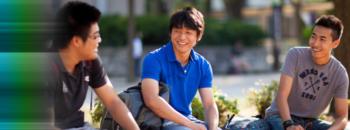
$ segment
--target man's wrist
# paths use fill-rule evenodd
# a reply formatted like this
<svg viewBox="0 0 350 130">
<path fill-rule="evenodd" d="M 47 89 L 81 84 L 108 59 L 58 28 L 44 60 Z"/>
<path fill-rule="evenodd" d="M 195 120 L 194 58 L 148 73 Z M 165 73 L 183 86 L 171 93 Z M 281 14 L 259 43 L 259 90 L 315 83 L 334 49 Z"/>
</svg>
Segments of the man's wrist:
<svg viewBox="0 0 350 130">
<path fill-rule="evenodd" d="M 190 128 L 191 128 L 192 125 L 193 127 L 193 122 L 191 120 L 187 120 L 185 124 L 183 125 Z"/>
<path fill-rule="evenodd" d="M 289 119 L 290 120 L 283 121 L 283 125 L 284 129 L 288 128 L 290 126 L 296 125 L 296 124 L 293 120 Z"/>
</svg>

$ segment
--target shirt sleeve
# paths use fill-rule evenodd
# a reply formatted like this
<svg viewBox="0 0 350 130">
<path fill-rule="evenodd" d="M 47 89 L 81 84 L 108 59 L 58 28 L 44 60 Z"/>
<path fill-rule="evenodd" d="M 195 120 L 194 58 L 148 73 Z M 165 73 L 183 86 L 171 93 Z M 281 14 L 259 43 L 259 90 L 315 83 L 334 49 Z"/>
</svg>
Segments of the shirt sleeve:
<svg viewBox="0 0 350 130">
<path fill-rule="evenodd" d="M 292 77 L 296 77 L 295 76 L 297 72 L 296 73 L 296 68 L 298 60 L 297 61 L 298 57 L 296 48 L 291 48 L 288 52 L 284 63 L 281 69 L 281 73 L 285 74 Z"/>
<path fill-rule="evenodd" d="M 89 67 L 90 72 L 89 79 L 90 77 L 89 81 L 89 85 L 93 88 L 97 88 L 102 86 L 106 84 L 107 82 L 106 77 L 106 73 L 102 65 L 100 58 L 98 58 L 96 59 L 91 61 L 90 64 L 90 69 Z"/>
<path fill-rule="evenodd" d="M 213 73 L 212 68 L 210 64 L 207 60 L 204 60 L 202 68 L 202 76 L 200 82 L 199 88 L 208 88 L 212 87 Z"/>
<path fill-rule="evenodd" d="M 348 89 L 349 83 L 348 76 L 345 69 L 342 71 L 337 73 L 341 73 L 344 75 L 338 75 L 340 76 L 336 79 L 339 79 L 338 83 L 337 81 L 338 84 L 335 91 L 335 97 L 338 98 L 347 99 L 348 97 Z"/>
<path fill-rule="evenodd" d="M 161 69 L 161 65 L 156 56 L 158 55 L 154 54 L 149 54 L 144 58 L 142 66 L 142 73 L 141 78 L 142 80 L 146 78 L 149 78 L 159 81 L 160 77 Z"/>
</svg>

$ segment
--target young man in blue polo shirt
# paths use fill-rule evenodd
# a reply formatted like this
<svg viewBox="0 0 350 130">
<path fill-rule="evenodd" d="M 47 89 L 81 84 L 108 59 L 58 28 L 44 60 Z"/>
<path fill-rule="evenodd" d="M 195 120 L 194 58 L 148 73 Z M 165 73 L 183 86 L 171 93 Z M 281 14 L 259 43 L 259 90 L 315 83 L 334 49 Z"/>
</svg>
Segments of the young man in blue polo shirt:
<svg viewBox="0 0 350 130">
<path fill-rule="evenodd" d="M 213 130 L 218 128 L 218 112 L 211 88 L 213 75 L 210 63 L 202 56 L 193 50 L 193 48 L 200 40 L 204 31 L 204 24 L 203 15 L 195 8 L 188 7 L 172 15 L 170 22 L 169 31 L 171 40 L 164 46 L 148 54 L 143 61 L 142 74 L 142 92 L 146 105 L 158 115 L 166 120 L 163 125 L 163 128 L 167 130 L 184 129 L 203 130 L 208 129 Z M 191 103 L 197 91 L 198 89 L 205 111 L 205 123 L 193 117 L 191 111 Z M 158 82 L 163 82 L 167 84 L 170 92 L 170 99 L 169 103 L 167 102 L 158 95 L 159 91 Z"/>
</svg>

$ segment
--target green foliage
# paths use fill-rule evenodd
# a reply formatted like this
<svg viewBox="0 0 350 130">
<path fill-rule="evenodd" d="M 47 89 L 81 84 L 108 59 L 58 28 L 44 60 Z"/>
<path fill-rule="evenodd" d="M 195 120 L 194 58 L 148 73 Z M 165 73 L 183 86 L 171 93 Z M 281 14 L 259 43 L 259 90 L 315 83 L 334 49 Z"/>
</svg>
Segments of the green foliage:
<svg viewBox="0 0 350 130">
<path fill-rule="evenodd" d="M 311 36 L 313 29 L 313 28 L 314 27 L 308 26 L 304 28 L 303 31 L 303 42 L 301 43 L 307 44 L 307 42 Z"/>
<path fill-rule="evenodd" d="M 259 45 L 260 40 L 266 37 L 266 34 L 258 26 L 245 23 L 241 21 L 233 20 L 227 20 L 223 21 L 214 19 L 207 18 L 205 21 L 206 22 L 206 26 L 204 35 L 201 41 L 201 44 L 208 45 L 224 45 L 222 44 L 230 45 L 240 40 L 245 46 L 254 46 Z M 161 45 L 169 40 L 169 16 L 164 16 L 146 15 L 144 16 L 139 16 L 135 19 L 136 23 L 136 30 L 142 32 L 143 35 L 142 40 L 145 45 Z M 100 21 L 100 30 L 102 38 L 102 45 L 117 46 L 125 46 L 127 42 L 127 30 L 128 22 L 126 17 L 120 16 L 103 16 Z"/>
<path fill-rule="evenodd" d="M 169 40 L 169 31 L 168 27 L 169 19 L 167 16 L 159 16 L 149 15 L 147 16 L 141 16 L 137 18 L 136 19 L 136 26 L 137 30 L 141 31 L 143 35 L 142 40 L 144 44 L 149 45 L 158 45 L 163 44 Z"/>
<path fill-rule="evenodd" d="M 237 105 L 238 101 L 236 100 L 230 100 L 225 97 L 225 96 L 218 92 L 214 88 L 214 99 L 217 105 L 219 113 L 220 125 L 220 126 L 224 125 L 224 124 L 227 119 L 227 115 L 238 114 L 239 110 L 238 111 Z M 91 111 L 92 120 L 94 125 L 99 124 L 103 116 L 104 108 L 104 107 L 101 102 L 97 97 L 95 100 L 94 108 L 95 108 L 92 113 Z M 199 119 L 203 120 L 205 119 L 204 114 L 204 110 L 201 102 L 198 97 L 195 97 L 192 102 L 192 114 Z"/>
<path fill-rule="evenodd" d="M 236 100 L 230 100 L 225 97 L 225 96 L 218 92 L 214 88 L 214 99 L 217 105 L 219 113 L 219 126 L 222 127 L 227 119 L 227 115 L 238 114 L 239 110 L 238 111 L 237 105 L 238 101 Z M 204 114 L 204 110 L 201 102 L 197 96 L 193 99 L 192 104 L 192 115 L 201 120 L 205 120 Z"/>
<path fill-rule="evenodd" d="M 226 42 L 229 44 L 233 42 L 241 41 L 246 46 L 254 46 L 259 45 L 259 40 L 264 39 L 262 38 L 266 37 L 265 33 L 257 26 L 243 23 L 240 21 L 235 21 L 231 20 L 224 24 L 223 25 L 223 33 L 220 35 L 227 37 L 224 39 L 228 40 Z"/>
<path fill-rule="evenodd" d="M 106 46 L 104 45 L 113 46 L 122 46 L 126 45 L 127 41 L 127 19 L 126 17 L 118 16 L 106 16 L 102 17 L 99 23 L 101 36 L 102 38 L 102 44 L 100 45 Z"/>
<path fill-rule="evenodd" d="M 258 112 L 261 117 L 265 117 L 264 116 L 266 108 L 270 106 L 272 102 L 272 98 L 273 99 L 276 92 L 278 88 L 278 83 L 277 81 L 273 81 L 269 84 L 261 84 L 261 88 L 260 90 L 256 90 L 254 89 L 250 90 L 250 91 L 248 95 L 248 100 L 251 104 L 255 105 L 256 108 Z"/>
<path fill-rule="evenodd" d="M 95 125 L 99 125 L 100 122 L 103 116 L 105 107 L 103 105 L 101 101 L 97 98 L 95 99 L 94 110 L 90 113 L 91 115 L 93 124 Z"/>
</svg>

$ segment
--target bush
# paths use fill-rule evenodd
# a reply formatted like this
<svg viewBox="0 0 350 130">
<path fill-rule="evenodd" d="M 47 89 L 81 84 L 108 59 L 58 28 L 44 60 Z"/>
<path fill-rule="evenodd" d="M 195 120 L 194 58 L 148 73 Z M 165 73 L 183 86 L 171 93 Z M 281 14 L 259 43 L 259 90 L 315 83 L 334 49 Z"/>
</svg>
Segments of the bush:
<svg viewBox="0 0 350 130">
<path fill-rule="evenodd" d="M 260 45 L 260 40 L 266 37 L 266 34 L 257 26 L 244 23 L 241 21 L 232 20 L 228 20 L 228 21 L 222 24 L 222 30 L 220 30 L 218 34 L 220 35 L 226 44 L 232 44 L 237 42 L 241 42 L 245 45 L 243 46 L 255 46 Z"/>
<path fill-rule="evenodd" d="M 260 90 L 256 90 L 254 89 L 249 91 L 248 97 L 248 101 L 255 106 L 257 110 L 259 115 L 263 118 L 265 113 L 266 108 L 270 106 L 274 97 L 274 96 L 277 91 L 278 87 L 278 83 L 277 81 L 273 81 L 269 84 L 261 84 L 261 86 L 262 86 Z"/>
<path fill-rule="evenodd" d="M 118 16 L 103 16 L 100 21 L 99 23 L 101 36 L 102 38 L 102 46 L 125 46 L 127 43 L 127 28 L 128 26 L 127 19 L 126 17 Z"/>
<path fill-rule="evenodd" d="M 238 114 L 239 110 L 238 111 L 237 105 L 238 101 L 236 100 L 230 100 L 228 99 L 220 93 L 215 90 L 217 89 L 214 89 L 214 99 L 217 105 L 219 113 L 219 126 L 222 127 L 225 123 L 227 120 L 227 115 Z M 201 120 L 205 120 L 204 114 L 204 110 L 202 104 L 197 96 L 193 99 L 192 104 L 192 115 Z"/>
<path fill-rule="evenodd" d="M 208 18 L 205 20 L 206 24 L 205 32 L 200 44 L 207 45 L 231 45 L 239 41 L 243 43 L 246 46 L 254 46 L 259 45 L 261 39 L 265 38 L 266 34 L 258 26 L 254 25 L 247 24 L 241 21 L 233 20 L 226 20 L 224 21 Z M 169 40 L 169 16 L 162 16 L 146 15 L 136 17 L 136 30 L 141 31 L 143 35 L 142 40 L 145 45 L 161 45 L 165 43 Z M 127 29 L 128 25 L 127 21 L 127 17 L 121 16 L 103 16 L 100 21 L 100 30 L 102 39 L 102 45 L 117 46 L 125 46 L 127 43 Z"/>
<path fill-rule="evenodd" d="M 302 44 L 304 45 L 308 45 L 308 41 L 312 34 L 313 28 L 314 27 L 308 26 L 304 28 L 303 30 L 303 34 L 302 37 L 303 35 L 302 39 L 303 37 L 302 41 L 303 39 Z"/>
<path fill-rule="evenodd" d="M 168 27 L 169 19 L 167 16 L 157 16 L 149 15 L 147 16 L 141 16 L 136 19 L 136 26 L 137 30 L 141 31 L 143 35 L 142 40 L 145 45 L 161 45 L 166 43 L 169 39 L 169 31 Z"/>
<path fill-rule="evenodd" d="M 97 98 L 95 98 L 94 110 L 90 113 L 92 118 L 92 122 L 94 126 L 99 126 L 100 124 L 100 122 L 102 118 L 104 115 L 103 116 L 104 112 L 104 107 L 101 101 Z"/>
</svg>

